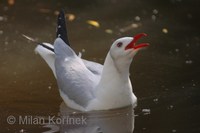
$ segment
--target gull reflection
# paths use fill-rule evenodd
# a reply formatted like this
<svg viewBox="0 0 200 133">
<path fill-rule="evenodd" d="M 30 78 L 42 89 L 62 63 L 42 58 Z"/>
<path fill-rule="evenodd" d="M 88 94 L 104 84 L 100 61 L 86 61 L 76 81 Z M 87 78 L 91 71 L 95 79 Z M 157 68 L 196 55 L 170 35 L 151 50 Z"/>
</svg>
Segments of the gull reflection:
<svg viewBox="0 0 200 133">
<path fill-rule="evenodd" d="M 132 106 L 127 107 L 119 109 L 104 111 L 98 111 L 82 112 L 75 110 L 72 109 L 66 106 L 65 103 L 61 103 L 60 107 L 59 118 L 61 119 L 57 119 L 56 124 L 56 125 L 51 124 L 47 125 L 44 126 L 52 129 L 51 130 L 43 133 L 54 133 L 60 131 L 60 133 L 132 133 L 134 129 L 134 111 L 132 107 Z"/>
</svg>

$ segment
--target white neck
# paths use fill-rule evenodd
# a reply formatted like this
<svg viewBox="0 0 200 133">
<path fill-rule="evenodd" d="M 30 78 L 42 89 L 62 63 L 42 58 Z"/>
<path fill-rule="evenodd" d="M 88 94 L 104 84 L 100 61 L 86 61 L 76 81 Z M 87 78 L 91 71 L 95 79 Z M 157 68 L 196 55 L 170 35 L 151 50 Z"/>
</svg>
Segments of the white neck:
<svg viewBox="0 0 200 133">
<path fill-rule="evenodd" d="M 96 95 L 97 99 L 95 103 L 93 103 L 93 106 L 97 105 L 96 106 L 96 108 L 106 109 L 117 108 L 130 105 L 133 103 L 133 96 L 135 97 L 132 92 L 132 87 L 131 83 L 129 79 L 129 67 L 127 66 L 123 69 L 117 67 L 110 54 L 109 52 L 108 54 L 105 61 L 101 79 L 96 91 Z"/>
<path fill-rule="evenodd" d="M 126 65 L 128 64 L 118 64 L 118 63 L 113 61 L 113 59 L 110 54 L 111 53 L 108 53 L 106 59 L 104 63 L 103 71 L 102 72 L 102 76 L 100 82 L 106 83 L 104 82 L 109 81 L 117 82 L 121 81 L 124 82 L 128 82 L 129 78 L 129 66 Z"/>
</svg>

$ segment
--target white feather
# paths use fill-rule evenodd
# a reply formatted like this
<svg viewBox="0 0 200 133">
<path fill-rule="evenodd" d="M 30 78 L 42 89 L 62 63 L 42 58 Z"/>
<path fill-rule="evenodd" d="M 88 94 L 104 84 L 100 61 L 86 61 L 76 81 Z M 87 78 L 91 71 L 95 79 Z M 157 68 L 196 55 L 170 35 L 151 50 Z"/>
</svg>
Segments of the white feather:
<svg viewBox="0 0 200 133">
<path fill-rule="evenodd" d="M 45 61 L 51 69 L 52 70 L 55 77 L 57 77 L 55 71 L 55 65 L 54 67 L 55 60 L 55 56 L 53 52 L 47 49 L 40 45 L 38 45 L 35 49 L 35 53 L 40 55 Z M 43 44 L 48 46 L 52 48 L 54 47 L 50 44 L 48 43 L 43 43 Z"/>
</svg>

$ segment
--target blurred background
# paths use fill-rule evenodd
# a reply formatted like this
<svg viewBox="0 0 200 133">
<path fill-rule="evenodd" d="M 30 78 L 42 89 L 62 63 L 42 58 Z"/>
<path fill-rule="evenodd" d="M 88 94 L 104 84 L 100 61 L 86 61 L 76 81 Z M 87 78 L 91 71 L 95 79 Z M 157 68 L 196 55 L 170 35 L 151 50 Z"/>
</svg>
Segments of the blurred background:
<svg viewBox="0 0 200 133">
<path fill-rule="evenodd" d="M 46 42 L 53 43 L 56 35 L 55 31 L 58 12 L 62 9 L 66 10 L 66 15 L 69 39 L 73 48 L 78 53 L 79 51 L 83 53 L 83 58 L 101 63 L 103 63 L 106 55 L 113 41 L 121 37 L 128 36 L 132 36 L 138 33 L 147 33 L 148 37 L 141 39 L 141 42 L 148 42 L 152 45 L 147 49 L 142 51 L 134 58 L 130 71 L 134 94 L 138 97 L 138 105 L 135 110 L 136 115 L 135 128 L 134 133 L 200 133 L 200 127 L 199 116 L 200 108 L 200 25 L 200 0 L 167 0 L 163 1 L 159 0 L 91 0 L 58 0 L 60 1 L 53 0 L 49 1 L 45 0 L 1 0 L 0 5 L 0 98 L 0 127 L 2 132 L 19 132 L 23 129 L 28 132 L 35 131 L 43 131 L 42 127 L 27 126 L 23 127 L 19 125 L 7 125 L 5 116 L 14 115 L 53 115 L 58 113 L 60 104 L 62 100 L 59 95 L 55 78 L 45 62 L 40 57 L 34 53 L 35 44 L 22 37 L 22 34 L 28 35 L 40 42 Z"/>
</svg>

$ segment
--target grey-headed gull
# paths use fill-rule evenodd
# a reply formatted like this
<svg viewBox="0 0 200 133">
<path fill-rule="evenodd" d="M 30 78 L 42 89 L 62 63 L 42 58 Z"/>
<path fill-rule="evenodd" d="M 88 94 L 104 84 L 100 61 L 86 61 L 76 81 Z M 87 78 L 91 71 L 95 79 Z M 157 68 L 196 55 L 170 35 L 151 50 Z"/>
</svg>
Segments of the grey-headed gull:
<svg viewBox="0 0 200 133">
<path fill-rule="evenodd" d="M 64 12 L 62 10 L 58 17 L 57 37 L 53 45 L 46 43 L 42 43 L 37 46 L 35 50 L 47 63 L 52 70 L 56 78 L 60 94 L 65 103 L 70 107 L 74 109 L 83 111 L 100 110 L 106 110 L 119 108 L 132 105 L 135 106 L 137 102 L 137 99 L 132 90 L 132 86 L 129 77 L 129 69 L 133 58 L 139 50 L 140 50 L 150 45 L 148 43 L 144 43 L 136 45 L 136 41 L 147 34 L 142 33 L 137 35 L 133 37 L 125 37 L 118 39 L 114 41 L 107 55 L 105 60 L 104 65 L 91 61 L 85 60 L 78 56 L 70 46 L 67 36 L 67 31 L 66 29 Z"/>
</svg>

